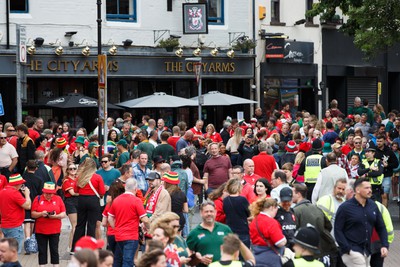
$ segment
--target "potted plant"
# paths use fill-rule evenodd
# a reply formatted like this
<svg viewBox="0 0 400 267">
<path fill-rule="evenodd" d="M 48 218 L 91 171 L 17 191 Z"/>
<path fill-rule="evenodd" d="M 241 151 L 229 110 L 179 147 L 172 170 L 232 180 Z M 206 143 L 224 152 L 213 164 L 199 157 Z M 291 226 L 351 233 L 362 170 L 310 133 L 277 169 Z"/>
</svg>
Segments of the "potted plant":
<svg viewBox="0 0 400 267">
<path fill-rule="evenodd" d="M 244 53 L 248 53 L 249 50 L 255 48 L 256 46 L 256 45 L 255 41 L 251 39 L 247 36 L 245 36 L 238 38 L 238 39 L 234 45 L 233 44 L 233 49 L 237 50 L 241 50 Z"/>
<path fill-rule="evenodd" d="M 179 41 L 178 39 L 169 37 L 170 38 L 165 39 L 161 39 L 159 42 L 158 47 L 165 48 L 167 52 L 172 52 L 175 47 L 179 46 Z"/>
</svg>

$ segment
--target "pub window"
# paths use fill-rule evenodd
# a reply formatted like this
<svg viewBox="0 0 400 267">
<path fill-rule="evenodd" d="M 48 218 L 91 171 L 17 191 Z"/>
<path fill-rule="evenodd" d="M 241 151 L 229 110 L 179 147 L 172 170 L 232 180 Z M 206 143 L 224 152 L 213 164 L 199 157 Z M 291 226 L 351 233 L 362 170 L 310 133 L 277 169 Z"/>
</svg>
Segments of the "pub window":
<svg viewBox="0 0 400 267">
<path fill-rule="evenodd" d="M 200 0 L 199 3 L 208 3 L 208 22 L 209 24 L 218 25 L 223 25 L 224 23 L 224 0 Z"/>
<path fill-rule="evenodd" d="M 136 0 L 107 0 L 106 3 L 106 17 L 108 21 L 115 21 L 132 22 L 136 22 L 137 20 Z"/>
<path fill-rule="evenodd" d="M 280 21 L 280 0 L 271 0 L 271 22 L 279 23 Z"/>
<path fill-rule="evenodd" d="M 313 2 L 315 1 L 311 0 L 306 0 L 306 12 L 312 9 L 313 5 Z M 308 24 L 314 24 L 314 18 L 312 17 L 307 17 L 306 19 Z"/>
<path fill-rule="evenodd" d="M 10 2 L 10 13 L 28 13 L 28 0 L 13 0 L 11 1 Z"/>
</svg>

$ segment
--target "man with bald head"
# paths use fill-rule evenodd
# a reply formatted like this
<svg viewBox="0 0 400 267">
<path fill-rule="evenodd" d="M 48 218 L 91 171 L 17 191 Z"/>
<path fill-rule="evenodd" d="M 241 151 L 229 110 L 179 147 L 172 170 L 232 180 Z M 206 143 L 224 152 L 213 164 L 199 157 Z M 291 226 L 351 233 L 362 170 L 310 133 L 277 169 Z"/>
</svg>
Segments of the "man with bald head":
<svg viewBox="0 0 400 267">
<path fill-rule="evenodd" d="M 246 159 L 243 163 L 243 167 L 244 171 L 243 180 L 245 180 L 249 185 L 254 186 L 256 181 L 260 178 L 262 177 L 254 173 L 254 161 L 251 159 Z"/>
<path fill-rule="evenodd" d="M 189 130 L 185 132 L 184 136 L 181 137 L 176 144 L 176 152 L 178 155 L 180 151 L 184 148 L 185 148 L 190 145 L 193 139 L 194 134 L 193 133 L 191 130 Z"/>
</svg>

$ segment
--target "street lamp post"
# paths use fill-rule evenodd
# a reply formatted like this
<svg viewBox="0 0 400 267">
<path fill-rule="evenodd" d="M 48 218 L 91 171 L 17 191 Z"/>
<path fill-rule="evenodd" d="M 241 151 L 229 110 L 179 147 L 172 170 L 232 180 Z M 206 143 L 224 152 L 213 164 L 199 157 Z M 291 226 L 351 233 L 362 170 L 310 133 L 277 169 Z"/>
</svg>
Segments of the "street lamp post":
<svg viewBox="0 0 400 267">
<path fill-rule="evenodd" d="M 102 0 L 96 0 L 97 8 L 97 31 L 98 55 L 99 57 L 102 53 L 102 44 L 101 42 L 102 38 L 102 34 L 101 30 L 102 26 L 101 11 Z M 98 126 L 98 138 L 99 144 L 102 144 L 102 124 L 100 114 L 100 110 L 102 105 L 101 102 L 102 100 L 100 96 L 100 90 L 98 87 L 98 105 L 99 109 Z M 99 149 L 99 156 L 101 159 L 102 153 L 102 149 Z M 106 147 L 104 147 L 104 151 L 106 151 Z"/>
<path fill-rule="evenodd" d="M 194 63 L 193 64 L 193 68 L 195 71 L 198 88 L 198 119 L 201 120 L 202 118 L 202 106 L 204 103 L 204 98 L 202 94 L 202 59 L 199 57 L 193 57 L 191 58 L 186 58 L 185 61 Z"/>
</svg>

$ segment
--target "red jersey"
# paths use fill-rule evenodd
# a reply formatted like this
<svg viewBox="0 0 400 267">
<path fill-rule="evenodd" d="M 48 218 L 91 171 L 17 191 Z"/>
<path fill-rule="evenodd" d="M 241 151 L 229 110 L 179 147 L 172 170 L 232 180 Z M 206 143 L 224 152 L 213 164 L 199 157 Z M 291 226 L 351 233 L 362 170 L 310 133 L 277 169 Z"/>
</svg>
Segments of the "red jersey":
<svg viewBox="0 0 400 267">
<path fill-rule="evenodd" d="M 64 195 L 66 198 L 73 197 L 69 192 L 70 189 L 73 189 L 75 193 L 76 192 L 78 191 L 77 188 L 76 180 L 72 179 L 72 178 L 67 176 L 64 181 L 62 185 L 62 190 L 64 193 Z"/>
<path fill-rule="evenodd" d="M 7 184 L 8 184 L 7 178 L 5 176 L 0 174 L 0 190 L 4 189 Z"/>
<path fill-rule="evenodd" d="M 253 186 L 246 182 L 243 186 L 242 190 L 240 195 L 246 198 L 249 203 L 252 203 L 254 200 L 256 196 L 254 192 L 254 190 Z"/>
<path fill-rule="evenodd" d="M 248 184 L 254 187 L 256 181 L 260 178 L 262 178 L 262 177 L 254 173 L 251 175 L 244 175 L 243 178 L 246 182 Z"/>
<path fill-rule="evenodd" d="M 29 128 L 28 131 L 28 135 L 33 141 L 35 144 L 35 140 L 40 137 L 39 131 L 38 133 L 36 130 Z"/>
<path fill-rule="evenodd" d="M 255 169 L 254 168 L 254 173 L 260 176 L 266 178 L 270 183 L 271 181 L 271 176 L 273 171 L 277 168 L 275 160 L 273 156 L 269 155 L 264 151 L 258 155 L 253 157 L 252 159 L 254 163 Z"/>
<path fill-rule="evenodd" d="M 2 228 L 13 228 L 21 226 L 24 220 L 25 216 L 25 210 L 21 207 L 26 201 L 26 200 L 19 191 L 14 188 L 15 187 L 7 186 L 0 191 L 0 212 L 1 222 Z"/>
<path fill-rule="evenodd" d="M 147 215 L 144 209 L 142 201 L 130 192 L 126 192 L 119 196 L 114 200 L 108 213 L 108 215 L 115 218 L 115 239 L 118 243 L 120 241 L 133 240 L 138 240 L 139 236 L 138 230 L 139 226 L 140 218 L 141 218 Z"/>
<path fill-rule="evenodd" d="M 200 128 L 200 130 L 199 130 L 195 127 L 191 128 L 190 131 L 192 131 L 194 135 L 198 135 L 202 136 L 203 134 Z M 194 141 L 198 139 L 198 137 L 193 137 L 192 141 Z"/>
<path fill-rule="evenodd" d="M 216 211 L 216 219 L 214 219 L 218 222 L 223 223 L 225 224 L 226 218 L 226 216 L 223 210 L 223 201 L 221 197 L 215 200 L 214 199 L 214 203 Z"/>
<path fill-rule="evenodd" d="M 171 136 L 167 139 L 167 143 L 173 147 L 174 149 L 175 151 L 176 149 L 176 144 L 180 138 L 180 136 Z"/>
<path fill-rule="evenodd" d="M 214 133 L 210 135 L 207 133 L 206 132 L 203 136 L 205 137 L 203 138 L 209 138 L 214 142 L 218 143 L 223 141 L 219 133 L 214 132 Z"/>
<path fill-rule="evenodd" d="M 113 236 L 115 235 L 115 231 L 114 228 L 112 228 L 109 224 L 107 219 L 107 236 Z M 109 202 L 105 207 L 103 212 L 102 215 L 104 218 L 108 218 L 108 213 L 110 209 L 111 205 Z"/>
<path fill-rule="evenodd" d="M 97 192 L 100 196 L 104 196 L 105 192 L 105 187 L 104 182 L 101 176 L 97 174 L 93 174 L 90 180 L 90 181 Z M 82 188 L 78 187 L 78 193 L 81 195 L 96 195 L 95 193 L 90 186 L 90 184 L 88 183 Z"/>
<path fill-rule="evenodd" d="M 353 150 L 353 148 L 352 148 L 347 144 L 343 146 L 341 150 L 343 154 L 348 155 L 349 152 Z"/>
<path fill-rule="evenodd" d="M 268 246 L 264 240 L 260 235 L 259 232 L 260 231 L 264 236 L 270 243 L 272 245 L 276 245 L 283 241 L 285 237 L 282 232 L 282 228 L 278 221 L 272 218 L 264 213 L 261 213 L 255 217 L 249 226 L 250 238 L 253 245 L 264 246 Z M 258 232 L 256 225 L 256 219 L 259 228 Z"/>
<path fill-rule="evenodd" d="M 47 200 L 43 195 L 37 196 L 34 200 L 32 204 L 32 211 L 41 212 L 45 211 L 50 212 L 55 212 L 55 215 L 66 211 L 65 206 L 60 196 L 53 194 L 50 200 Z M 61 232 L 62 219 L 56 219 L 45 217 L 38 217 L 35 222 L 35 229 L 36 233 L 43 234 L 57 234 Z"/>
</svg>

